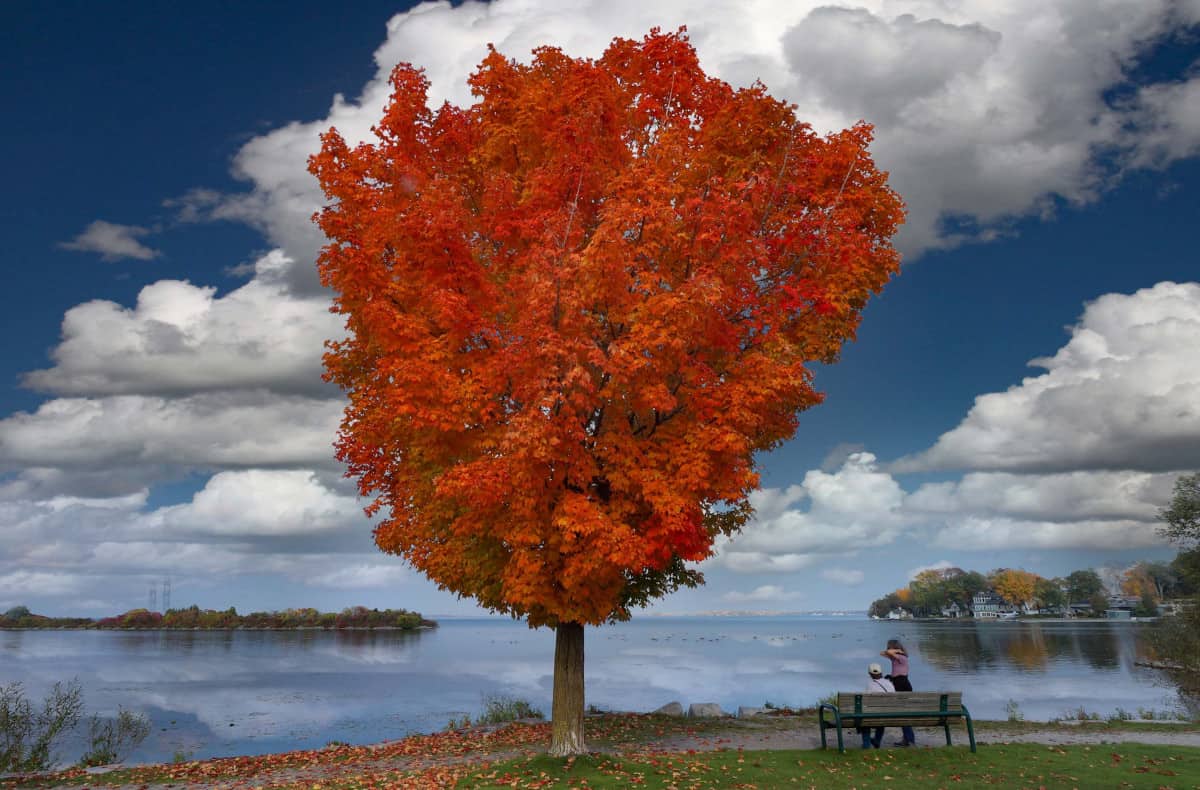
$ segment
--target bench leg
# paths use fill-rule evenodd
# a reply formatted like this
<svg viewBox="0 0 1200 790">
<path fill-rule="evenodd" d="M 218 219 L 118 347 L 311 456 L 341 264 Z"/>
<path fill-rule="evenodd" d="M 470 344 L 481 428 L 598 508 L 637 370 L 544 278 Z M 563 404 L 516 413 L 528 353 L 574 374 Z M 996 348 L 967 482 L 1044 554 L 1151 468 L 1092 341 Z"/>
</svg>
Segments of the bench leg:
<svg viewBox="0 0 1200 790">
<path fill-rule="evenodd" d="M 821 741 L 821 746 L 822 750 L 827 749 L 826 728 L 825 723 L 823 719 L 819 719 L 819 725 Z"/>
<path fill-rule="evenodd" d="M 946 745 L 948 746 L 952 745 L 951 734 L 950 729 L 948 721 L 944 726 Z"/>
<path fill-rule="evenodd" d="M 963 713 L 965 718 L 969 739 L 971 753 L 976 753 L 976 742 L 973 729 L 973 723 L 970 715 L 966 707 L 962 706 Z"/>
</svg>

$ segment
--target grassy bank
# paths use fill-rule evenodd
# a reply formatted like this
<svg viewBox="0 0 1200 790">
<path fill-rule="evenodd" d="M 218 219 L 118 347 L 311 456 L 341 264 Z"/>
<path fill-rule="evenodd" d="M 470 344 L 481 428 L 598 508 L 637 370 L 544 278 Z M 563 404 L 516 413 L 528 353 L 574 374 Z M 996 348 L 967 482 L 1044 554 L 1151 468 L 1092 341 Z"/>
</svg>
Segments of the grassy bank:
<svg viewBox="0 0 1200 790">
<path fill-rule="evenodd" d="M 0 780 L 0 788 L 20 787 L 185 785 L 277 787 L 368 788 L 392 787 L 651 788 L 901 787 L 1074 787 L 1187 788 L 1200 786 L 1200 748 L 1136 743 L 1103 743 L 1123 732 L 1197 732 L 1196 725 L 1164 726 L 1098 722 L 1075 726 L 980 721 L 981 744 L 977 755 L 960 746 L 926 749 L 835 752 L 793 748 L 815 732 L 814 718 L 775 717 L 765 720 L 702 720 L 626 714 L 589 718 L 586 723 L 588 746 L 595 753 L 566 762 L 543 755 L 549 740 L 549 723 L 527 723 L 446 731 L 373 746 L 334 745 L 318 750 L 139 767 L 93 775 L 77 770 L 34 778 Z M 1059 733 L 1090 733 L 1095 743 L 1067 746 L 993 743 L 1034 729 Z M 736 746 L 772 737 L 773 747 Z"/>
<path fill-rule="evenodd" d="M 781 787 L 858 788 L 886 787 L 957 788 L 986 787 L 1029 788 L 1191 788 L 1200 785 L 1200 749 L 1133 744 L 1050 747 L 1027 744 L 981 746 L 975 755 L 963 748 L 836 752 L 804 750 L 736 751 L 650 756 L 634 759 L 600 756 L 583 756 L 568 763 L 544 756 L 505 761 L 482 770 L 468 772 L 456 784 L 456 788 L 545 787 L 629 788 L 777 788 Z M 341 787 L 362 786 L 349 781 Z"/>
</svg>

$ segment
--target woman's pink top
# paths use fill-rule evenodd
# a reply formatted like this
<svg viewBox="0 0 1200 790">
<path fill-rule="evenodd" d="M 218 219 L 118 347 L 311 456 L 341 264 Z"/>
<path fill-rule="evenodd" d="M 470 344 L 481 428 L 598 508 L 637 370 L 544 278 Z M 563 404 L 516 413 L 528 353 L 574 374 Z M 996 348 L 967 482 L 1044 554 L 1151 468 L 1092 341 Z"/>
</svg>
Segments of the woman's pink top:
<svg viewBox="0 0 1200 790">
<path fill-rule="evenodd" d="M 909 673 L 909 664 L 907 655 L 896 653 L 889 654 L 891 662 L 891 676 L 907 676 Z"/>
</svg>

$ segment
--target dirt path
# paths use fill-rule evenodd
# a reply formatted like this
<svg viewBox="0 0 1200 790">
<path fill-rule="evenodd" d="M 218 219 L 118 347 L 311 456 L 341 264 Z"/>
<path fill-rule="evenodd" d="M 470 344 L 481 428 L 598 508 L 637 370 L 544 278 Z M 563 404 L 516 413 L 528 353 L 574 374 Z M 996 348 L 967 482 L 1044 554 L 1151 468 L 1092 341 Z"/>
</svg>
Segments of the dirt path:
<svg viewBox="0 0 1200 790">
<path fill-rule="evenodd" d="M 740 722 L 724 731 L 703 736 L 674 736 L 646 743 L 639 751 L 703 751 L 719 749 L 770 750 L 787 749 L 820 749 L 820 734 L 811 719 L 803 718 L 760 724 L 752 720 Z M 1095 744 L 1129 742 L 1200 747 L 1200 730 L 1182 727 L 1179 731 L 1083 728 L 1066 725 L 1047 725 L 1045 729 L 996 730 L 983 723 L 977 723 L 975 736 L 978 744 L 1035 743 L 1050 745 Z M 943 733 L 933 729 L 918 729 L 918 744 L 923 747 L 940 748 L 945 746 Z M 964 745 L 968 742 L 965 728 L 959 725 L 950 727 L 954 745 Z M 884 748 L 899 748 L 891 745 L 899 738 L 898 728 L 891 728 L 884 734 Z M 857 734 L 850 732 L 843 735 L 846 748 L 859 748 L 860 742 Z M 836 744 L 836 734 L 829 730 L 827 737 L 831 744 Z"/>
</svg>

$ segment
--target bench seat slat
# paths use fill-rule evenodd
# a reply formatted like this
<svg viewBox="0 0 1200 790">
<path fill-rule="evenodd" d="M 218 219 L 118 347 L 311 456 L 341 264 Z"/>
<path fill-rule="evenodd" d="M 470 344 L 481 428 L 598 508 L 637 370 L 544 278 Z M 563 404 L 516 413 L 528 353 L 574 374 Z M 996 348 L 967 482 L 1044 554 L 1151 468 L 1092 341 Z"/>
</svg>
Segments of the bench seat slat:
<svg viewBox="0 0 1200 790">
<path fill-rule="evenodd" d="M 963 712 L 948 711 L 944 713 L 935 711 L 905 713 L 901 712 L 864 712 L 860 714 L 841 712 L 840 719 L 848 726 L 862 726 L 860 722 L 868 720 L 877 720 L 888 723 L 882 726 L 897 726 L 902 720 L 906 725 L 909 721 L 920 722 L 909 726 L 942 726 L 943 721 L 957 720 L 963 716 Z M 827 714 L 826 720 L 831 723 L 835 720 L 831 714 Z"/>
<path fill-rule="evenodd" d="M 957 714 L 949 714 L 945 720 L 927 717 L 910 719 L 904 718 L 890 718 L 884 719 L 868 718 L 858 719 L 849 717 L 843 714 L 841 718 L 844 727 L 854 728 L 861 727 L 899 727 L 903 726 L 922 727 L 942 727 L 946 723 L 957 722 L 961 717 Z"/>
</svg>

